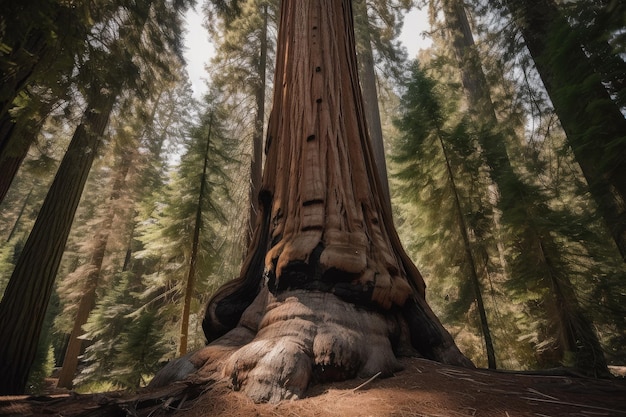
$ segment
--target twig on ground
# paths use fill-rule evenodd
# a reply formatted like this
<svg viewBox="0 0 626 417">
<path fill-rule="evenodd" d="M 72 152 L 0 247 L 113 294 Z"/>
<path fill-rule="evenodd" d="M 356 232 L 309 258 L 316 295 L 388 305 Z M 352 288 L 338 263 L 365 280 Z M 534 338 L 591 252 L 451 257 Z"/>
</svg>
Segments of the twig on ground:
<svg viewBox="0 0 626 417">
<path fill-rule="evenodd" d="M 531 392 L 542 396 L 556 401 L 559 401 L 559 399 L 555 397 L 550 396 L 546 394 L 544 394 L 532 388 L 527 388 L 527 390 Z"/>
<path fill-rule="evenodd" d="M 543 402 L 563 405 L 576 407 L 583 408 L 598 410 L 607 411 L 624 415 L 626 415 L 626 411 L 618 410 L 613 409 L 582 404 L 546 399 L 538 398 L 524 397 L 520 397 L 523 399 L 533 401 Z"/>
<path fill-rule="evenodd" d="M 352 390 L 352 392 L 354 392 L 360 389 L 365 386 L 371 382 L 379 376 L 380 376 L 382 372 L 379 372 L 373 376 L 369 379 Z"/>
</svg>

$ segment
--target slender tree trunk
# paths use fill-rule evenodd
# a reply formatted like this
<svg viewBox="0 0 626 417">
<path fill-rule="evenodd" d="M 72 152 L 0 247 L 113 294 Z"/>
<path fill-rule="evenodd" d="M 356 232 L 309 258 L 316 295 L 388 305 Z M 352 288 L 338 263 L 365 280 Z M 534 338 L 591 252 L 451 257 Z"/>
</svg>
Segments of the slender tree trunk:
<svg viewBox="0 0 626 417">
<path fill-rule="evenodd" d="M 365 0 L 358 0 L 353 2 L 353 6 L 355 11 L 355 20 L 360 20 L 362 29 L 357 32 L 357 45 L 361 44 L 359 50 L 358 58 L 359 68 L 360 84 L 362 88 L 365 116 L 372 145 L 374 157 L 377 169 L 380 176 L 383 195 L 391 210 L 391 204 L 384 143 L 377 90 L 377 81 L 375 72 L 373 51 L 371 41 L 371 34 L 369 28 L 369 20 L 367 10 L 367 5 Z"/>
<path fill-rule="evenodd" d="M 554 304 L 547 307 L 548 311 L 556 315 L 557 330 L 556 335 L 558 340 L 557 345 L 560 355 L 560 362 L 567 366 L 572 366 L 591 377 L 601 377 L 606 378 L 611 377 L 601 345 L 591 323 L 582 311 L 580 307 L 574 286 L 567 276 L 550 272 L 548 279 Z M 542 263 L 548 266 L 548 271 L 557 271 L 547 246 L 556 247 L 554 242 L 550 242 L 550 238 L 545 246 L 541 239 L 537 238 L 533 240 Z M 528 233 L 535 234 L 535 230 L 531 227 Z"/>
<path fill-rule="evenodd" d="M 492 129 L 496 128 L 498 123 L 496 113 L 491 98 L 489 87 L 481 65 L 480 59 L 476 50 L 472 33 L 462 2 L 454 0 L 446 0 L 442 4 L 445 20 L 451 35 L 452 44 L 457 60 L 465 93 L 468 101 L 468 106 L 478 123 L 484 123 Z M 499 189 L 502 182 L 503 175 L 514 175 L 508 160 L 508 156 L 505 145 L 502 141 L 491 141 L 487 144 L 484 137 L 481 141 L 485 147 L 489 145 L 489 149 L 482 149 L 484 153 L 488 153 L 487 164 L 492 168 L 495 181 L 494 187 Z M 485 341 L 489 368 L 496 368 L 495 352 L 483 302 L 478 277 L 474 276 L 472 280 L 475 291 L 483 336 Z M 503 265 L 506 266 L 502 245 L 498 242 L 498 248 Z M 499 224 L 495 222 L 496 217 L 491 211 L 494 219 L 494 227 L 499 228 Z M 472 270 L 475 274 L 475 262 L 471 261 L 474 265 Z M 468 236 L 463 236 L 465 241 Z"/>
<path fill-rule="evenodd" d="M 446 25 L 449 30 L 453 48 L 460 72 L 462 83 L 471 113 L 479 124 L 485 124 L 491 129 L 496 129 L 498 125 L 497 115 L 491 97 L 489 85 L 483 71 L 480 58 L 476 49 L 473 36 L 463 3 L 457 0 L 445 0 L 442 4 Z M 491 176 L 501 178 L 508 172 L 512 173 L 504 141 L 481 138 L 481 145 L 490 149 L 482 149 L 483 153 L 490 153 L 487 163 L 493 171 Z M 498 241 L 497 246 L 503 269 L 506 269 L 506 262 L 502 243 Z M 494 227 L 498 230 L 502 229 L 498 217 L 492 210 L 491 216 L 494 220 Z M 498 180 L 494 179 L 494 196 L 500 195 Z M 506 208 L 500 204 L 501 210 Z"/>
<path fill-rule="evenodd" d="M 115 94 L 105 95 L 95 86 L 90 94 L 89 104 L 82 123 L 77 128 L 14 270 L 0 306 L 0 348 L 0 394 L 16 394 L 23 393 L 33 360 L 43 321 L 61 259 L 76 209 L 101 138 L 106 126 L 116 98 Z"/>
<path fill-rule="evenodd" d="M 17 126 L 13 120 L 0 120 L 0 133 L 5 129 L 4 123 L 10 123 L 8 132 L 3 136 L 5 146 L 0 147 L 0 203 L 3 201 L 23 161 L 26 157 L 31 145 L 36 139 L 43 125 L 55 102 L 53 99 L 48 102 L 41 105 L 39 113 L 42 115 L 35 121 L 30 120 L 24 121 Z M 9 118 L 9 114 L 4 117 Z"/>
<path fill-rule="evenodd" d="M 192 246 L 190 257 L 190 264 L 185 289 L 181 325 L 179 349 L 179 355 L 184 355 L 187 353 L 189 320 L 191 304 L 195 283 L 196 268 L 198 247 L 200 238 L 200 234 L 202 226 L 202 208 L 205 198 L 207 177 L 207 173 L 209 158 L 209 151 L 211 138 L 212 122 L 212 115 L 209 124 L 209 129 L 204 157 L 204 162 L 197 205 Z"/>
<path fill-rule="evenodd" d="M 249 246 L 257 221 L 259 208 L 259 193 L 261 189 L 262 177 L 263 141 L 263 137 L 265 118 L 266 69 L 267 63 L 268 41 L 267 37 L 268 31 L 268 6 L 264 3 L 262 12 L 263 16 L 263 26 L 260 35 L 260 45 L 259 59 L 257 68 L 258 78 L 258 82 L 256 86 L 255 97 L 256 113 L 254 126 L 253 143 L 253 151 L 250 169 L 251 174 L 250 187 L 250 199 L 249 230 L 247 236 L 247 246 Z"/>
<path fill-rule="evenodd" d="M 71 389 L 78 366 L 78 359 L 82 349 L 82 341 L 79 337 L 83 335 L 83 326 L 87 321 L 96 304 L 97 291 L 101 274 L 102 267 L 115 215 L 117 211 L 115 205 L 120 196 L 126 182 L 126 177 L 131 166 L 134 152 L 124 152 L 116 172 L 106 213 L 93 240 L 95 244 L 90 256 L 90 262 L 84 269 L 86 276 L 84 280 L 84 289 L 80 300 L 73 327 L 65 354 L 57 385 L 59 387 Z"/>
<path fill-rule="evenodd" d="M 425 286 L 421 276 L 402 248 L 383 197 L 365 121 L 355 53 L 351 0 L 312 0 L 306 2 L 282 1 L 273 108 L 268 129 L 267 157 L 263 177 L 260 211 L 262 217 L 240 277 L 221 288 L 208 304 L 203 326 L 210 343 L 207 347 L 170 364 L 155 377 L 151 385 L 156 386 L 184 377 L 195 370 L 201 375 L 218 374 L 229 378 L 235 389 L 243 391 L 255 400 L 273 402 L 302 396 L 310 382 L 329 381 L 376 374 L 390 376 L 399 365 L 395 354 L 419 353 L 425 357 L 446 363 L 473 366 L 460 352 L 425 300 Z"/>
<path fill-rule="evenodd" d="M 496 113 L 491 98 L 490 91 L 475 45 L 469 22 L 462 1 L 456 0 L 445 0 L 442 5 L 446 23 L 449 29 L 454 50 L 461 74 L 461 79 L 471 110 L 480 114 L 482 120 L 495 126 L 497 122 Z"/>
<path fill-rule="evenodd" d="M 58 380 L 57 387 L 71 389 L 73 386 L 73 382 L 78 366 L 79 358 L 82 348 L 82 341 L 80 337 L 84 332 L 82 327 L 87 321 L 91 312 L 94 308 L 96 304 L 96 292 L 100 275 L 100 270 L 102 263 L 106 246 L 106 241 L 108 234 L 104 236 L 97 236 L 98 242 L 98 246 L 97 253 L 93 253 L 94 258 L 91 261 L 90 267 L 97 268 L 99 270 L 90 270 L 85 278 L 83 293 L 80 299 L 73 326 L 68 342 Z"/>
<path fill-rule="evenodd" d="M 121 271 L 124 272 L 128 271 L 131 267 L 132 253 L 132 248 L 133 244 L 135 227 L 136 225 L 134 220 L 131 225 L 129 234 L 128 243 L 126 248 L 124 260 Z M 134 209 L 133 212 L 132 218 L 136 218 L 136 213 Z"/>
<path fill-rule="evenodd" d="M 575 293 L 567 277 L 555 273 L 556 267 L 545 254 L 544 247 L 559 248 L 558 244 L 550 237 L 549 233 L 527 232 L 517 235 L 517 239 L 524 241 L 523 246 L 531 248 L 543 248 L 537 252 L 539 261 L 544 266 L 545 285 L 549 288 L 557 310 L 556 324 L 560 335 L 559 346 L 561 353 L 568 351 L 582 357 L 575 361 L 582 371 L 600 374 L 605 374 L 606 364 L 595 333 L 580 310 Z M 443 4 L 444 15 L 450 30 L 453 46 L 461 72 L 462 82 L 468 98 L 470 109 L 492 128 L 497 127 L 497 118 L 486 79 L 483 72 L 463 3 L 457 0 L 446 0 Z M 508 157 L 503 135 L 489 135 L 489 137 L 481 136 L 480 141 L 487 164 L 491 170 L 492 178 L 502 194 L 499 204 L 503 214 L 503 221 L 510 225 L 510 210 L 519 210 L 519 204 L 541 206 L 540 202 L 532 200 L 532 194 L 516 175 Z M 583 359 L 589 350 L 599 357 L 586 363 Z M 526 208 L 527 220 L 534 216 Z M 526 226 L 528 232 L 532 227 L 530 220 Z M 569 288 L 567 292 L 558 289 Z M 573 345 L 570 340 L 577 340 Z M 572 323 L 583 323 L 577 326 Z"/>
<path fill-rule="evenodd" d="M 465 256 L 470 265 L 470 280 L 473 288 L 481 325 L 481 329 L 484 339 L 488 362 L 488 366 L 491 370 L 497 368 L 495 352 L 482 295 L 480 280 L 478 276 L 477 267 L 472 250 L 467 226 L 463 212 L 457 188 L 447 150 L 443 141 L 441 132 L 438 132 L 439 141 L 444 157 L 447 171 L 454 197 L 454 202 L 457 213 L 458 223 L 464 246 Z"/>
<path fill-rule="evenodd" d="M 25 197 L 17 217 L 5 242 L 9 242 L 13 237 L 18 228 L 20 222 L 26 208 L 29 202 L 30 196 L 32 195 L 33 189 L 31 188 L 29 192 L 26 197 Z"/>
<path fill-rule="evenodd" d="M 588 183 L 590 191 L 624 260 L 626 261 L 626 141 L 626 120 L 618 107 L 612 100 L 582 48 L 580 42 L 553 0 L 535 0 L 531 1 L 507 0 L 507 4 L 522 34 L 566 135 L 567 140 Z M 550 42 L 558 41 L 558 45 L 552 46 Z"/>
<path fill-rule="evenodd" d="M 11 121 L 11 118 L 4 119 L 13 105 L 13 101 L 22 90 L 29 83 L 37 65 L 41 60 L 47 48 L 45 37 L 40 29 L 35 29 L 25 36 L 24 45 L 16 45 L 6 58 L 2 58 L 2 65 L 0 67 L 0 79 L 1 83 L 0 94 L 0 120 L 3 120 L 2 127 L 5 120 Z M 0 135 L 0 151 L 5 145 L 5 137 Z M 4 128 L 0 132 L 4 133 Z"/>
</svg>

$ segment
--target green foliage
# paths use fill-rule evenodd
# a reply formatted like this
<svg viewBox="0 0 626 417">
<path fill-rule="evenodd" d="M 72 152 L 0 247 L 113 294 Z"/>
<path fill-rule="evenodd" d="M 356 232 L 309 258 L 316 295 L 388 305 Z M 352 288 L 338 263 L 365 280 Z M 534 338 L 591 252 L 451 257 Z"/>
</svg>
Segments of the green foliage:
<svg viewBox="0 0 626 417">
<path fill-rule="evenodd" d="M 183 292 L 189 268 L 196 217 L 199 203 L 202 214 L 196 266 L 196 282 L 192 309 L 194 313 L 191 321 L 198 329 L 200 318 L 198 312 L 206 299 L 220 284 L 230 277 L 218 275 L 218 270 L 222 261 L 223 239 L 220 235 L 221 225 L 225 220 L 225 208 L 232 203 L 228 191 L 229 179 L 226 172 L 239 165 L 230 155 L 233 144 L 224 125 L 224 114 L 215 98 L 207 97 L 206 109 L 198 124 L 191 128 L 176 170 L 155 203 L 149 220 L 139 225 L 138 232 L 143 248 L 136 256 L 156 267 L 142 276 L 145 290 L 141 296 L 143 303 L 155 309 L 160 321 L 168 325 L 161 330 L 170 342 L 167 357 L 173 357 L 178 340 Z M 203 345 L 204 341 L 200 332 L 191 331 L 190 347 Z M 206 157 L 208 170 L 204 187 L 200 184 Z"/>
<path fill-rule="evenodd" d="M 404 210 L 402 230 L 408 227 L 414 238 L 409 244 L 409 250 L 415 251 L 420 268 L 426 275 L 431 295 L 429 299 L 445 322 L 457 329 L 457 342 L 474 361 L 482 363 L 483 351 L 471 353 L 471 346 L 477 341 L 470 335 L 482 326 L 477 316 L 476 293 L 471 276 L 488 273 L 482 263 L 489 263 L 488 251 L 494 236 L 489 234 L 489 205 L 486 198 L 487 182 L 481 170 L 479 155 L 475 149 L 475 140 L 468 118 L 456 110 L 454 100 L 445 101 L 441 98 L 451 96 L 445 87 L 426 75 L 425 71 L 414 61 L 401 101 L 401 117 L 395 122 L 400 134 L 395 142 L 394 155 L 396 186 Z M 471 246 L 471 253 L 467 252 L 460 230 L 473 235 L 467 237 Z M 471 269 L 481 259 L 480 271 Z"/>
<path fill-rule="evenodd" d="M 115 361 L 115 370 L 110 374 L 110 378 L 116 381 L 119 386 L 134 388 L 146 385 L 147 382 L 145 378 L 152 375 L 162 366 L 160 361 L 166 350 L 161 335 L 161 331 L 156 312 L 149 309 L 141 311 L 126 328 L 119 341 L 118 354 Z"/>
<path fill-rule="evenodd" d="M 355 38 L 356 42 L 357 56 L 361 55 L 370 47 L 373 54 L 374 64 L 380 79 L 392 79 L 396 81 L 401 80 L 403 69 L 403 64 L 406 59 L 405 53 L 398 40 L 403 22 L 403 14 L 409 11 L 414 6 L 410 0 L 357 0 L 353 6 L 354 14 Z"/>
<path fill-rule="evenodd" d="M 149 379 L 162 365 L 163 358 L 168 352 L 168 340 L 163 337 L 164 321 L 158 317 L 154 306 L 147 304 L 142 296 L 143 284 L 136 272 L 128 271 L 115 276 L 110 286 L 103 290 L 96 307 L 84 328 L 86 332 L 83 338 L 89 342 L 82 359 L 83 366 L 80 373 L 74 381 L 80 391 L 89 391 L 103 383 L 109 383 L 115 389 L 136 389 L 146 384 Z"/>
<path fill-rule="evenodd" d="M 209 29 L 217 45 L 217 55 L 210 65 L 214 89 L 201 105 L 192 101 L 181 67 L 181 12 L 190 1 L 104 2 L 70 8 L 64 3 L 41 0 L 26 3 L 12 2 L 0 14 L 14 13 L 0 34 L 0 70 L 27 68 L 34 56 L 42 58 L 23 89 L 3 83 L 0 98 L 16 124 L 7 155 L 17 155 L 37 139 L 1 210 L 0 229 L 3 238 L 13 236 L 0 246 L 0 289 L 5 285 L 69 136 L 79 121 L 87 92 L 95 82 L 116 90 L 119 99 L 87 187 L 65 252 L 58 292 L 64 310 L 56 315 L 53 335 L 43 336 L 31 381 L 33 393 L 50 370 L 51 343 L 57 356 L 73 320 L 73 308 L 89 257 L 92 240 L 111 204 L 120 204 L 113 219 L 96 305 L 84 329 L 85 350 L 76 382 L 80 391 L 141 387 L 176 351 L 180 330 L 180 313 L 198 206 L 202 211 L 196 282 L 191 311 L 190 349 L 204 345 L 200 315 L 207 298 L 225 281 L 235 276 L 242 258 L 250 176 L 240 162 L 248 159 L 260 104 L 258 90 L 272 75 L 260 67 L 262 31 L 268 32 L 268 67 L 272 67 L 278 0 L 210 1 L 205 6 Z M 474 6 L 479 51 L 499 125 L 478 119 L 476 109 L 467 109 L 457 66 L 439 30 L 433 30 L 435 48 L 423 54 L 426 65 L 412 64 L 402 95 L 394 142 L 394 200 L 399 232 L 428 282 L 428 301 L 450 329 L 459 345 L 478 365 L 485 366 L 475 292 L 470 280 L 470 264 L 460 233 L 460 217 L 466 225 L 500 365 L 505 368 L 531 368 L 567 365 L 593 369 L 598 338 L 610 363 L 624 363 L 626 338 L 626 268 L 617 255 L 599 215 L 586 193 L 586 184 L 565 142 L 565 138 L 530 59 L 503 10 L 493 15 L 492 3 L 478 2 Z M 617 103 L 624 104 L 623 65 L 623 6 L 617 2 L 572 2 L 563 7 L 584 44 L 596 72 L 578 85 L 567 85 L 559 91 L 571 101 L 579 100 L 581 88 L 603 81 Z M 368 32 L 380 81 L 388 100 L 393 102 L 404 65 L 397 38 L 403 13 L 413 5 L 408 0 L 363 0 L 368 16 L 355 14 L 358 41 Z M 588 137 L 601 134 L 606 102 L 591 101 L 587 104 L 595 120 L 577 120 Z M 108 191 L 122 157 L 134 155 L 125 186 L 114 200 Z M 559 47 L 572 38 L 550 37 L 553 63 L 568 72 L 568 57 Z M 14 46 L 43 32 L 46 48 Z M 201 175 L 207 157 L 209 173 L 201 196 Z M 381 117 L 389 119 L 395 110 L 392 103 Z M 460 198 L 461 214 L 454 202 L 455 194 Z"/>
<path fill-rule="evenodd" d="M 52 325 L 54 318 L 59 312 L 59 301 L 58 297 L 54 296 L 50 304 L 46 313 L 43 331 L 38 344 L 35 360 L 31 368 L 27 384 L 27 392 L 31 394 L 40 394 L 44 392 L 47 387 L 45 379 L 51 376 L 55 364 L 53 347 L 50 342 L 50 336 Z"/>
</svg>

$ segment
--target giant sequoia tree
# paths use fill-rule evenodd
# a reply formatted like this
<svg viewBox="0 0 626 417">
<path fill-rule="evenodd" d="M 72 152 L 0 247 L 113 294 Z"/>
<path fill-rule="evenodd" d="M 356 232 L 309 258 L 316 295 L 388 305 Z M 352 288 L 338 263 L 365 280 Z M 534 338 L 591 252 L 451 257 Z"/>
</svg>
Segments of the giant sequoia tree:
<svg viewBox="0 0 626 417">
<path fill-rule="evenodd" d="M 391 375 L 398 367 L 397 355 L 415 353 L 444 363 L 473 366 L 460 352 L 425 301 L 425 287 L 421 276 L 402 248 L 382 196 L 366 126 L 355 58 L 351 1 L 314 0 L 306 2 L 282 1 L 273 108 L 270 118 L 266 148 L 267 156 L 259 198 L 260 215 L 249 253 L 239 278 L 225 285 L 209 302 L 203 326 L 210 345 L 171 363 L 154 378 L 154 386 L 195 373 L 208 376 L 218 373 L 229 378 L 234 388 L 243 391 L 257 401 L 274 401 L 301 396 L 311 381 L 328 381 L 376 374 Z"/>
</svg>

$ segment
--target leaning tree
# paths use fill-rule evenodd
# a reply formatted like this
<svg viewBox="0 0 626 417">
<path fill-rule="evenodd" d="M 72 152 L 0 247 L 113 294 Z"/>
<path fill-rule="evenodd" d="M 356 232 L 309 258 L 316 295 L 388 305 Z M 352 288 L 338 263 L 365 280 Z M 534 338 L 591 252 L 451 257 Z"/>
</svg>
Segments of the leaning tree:
<svg viewBox="0 0 626 417">
<path fill-rule="evenodd" d="M 223 286 L 208 303 L 203 329 L 210 343 L 204 348 L 170 363 L 153 379 L 152 386 L 158 386 L 194 373 L 196 377 L 221 375 L 230 379 L 234 389 L 243 391 L 255 400 L 272 402 L 302 396 L 310 382 L 330 381 L 377 374 L 390 375 L 400 368 L 397 356 L 415 354 L 448 364 L 474 366 L 462 354 L 425 301 L 425 286 L 422 277 L 401 246 L 389 210 L 384 203 L 366 126 L 355 57 L 351 0 L 282 1 L 273 108 L 270 118 L 266 147 L 267 156 L 259 198 L 260 214 L 247 259 L 238 278 Z"/>
</svg>

